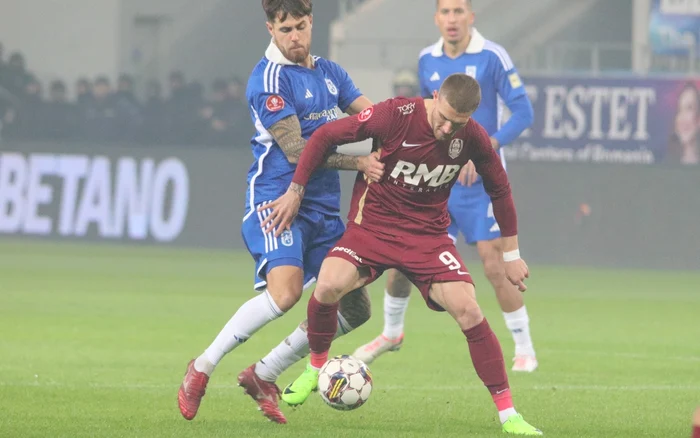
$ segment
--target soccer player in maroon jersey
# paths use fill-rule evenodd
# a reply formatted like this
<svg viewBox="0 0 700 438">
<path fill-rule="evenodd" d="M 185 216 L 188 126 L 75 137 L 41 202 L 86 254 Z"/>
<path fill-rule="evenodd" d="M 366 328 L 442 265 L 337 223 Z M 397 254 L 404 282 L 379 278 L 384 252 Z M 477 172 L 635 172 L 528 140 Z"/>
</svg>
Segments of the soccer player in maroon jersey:
<svg viewBox="0 0 700 438">
<path fill-rule="evenodd" d="M 693 421 L 692 438 L 700 438 L 700 407 L 698 407 L 695 412 L 694 414 Z"/>
<path fill-rule="evenodd" d="M 467 340 L 472 361 L 478 375 L 490 392 L 497 408 L 504 432 L 521 435 L 542 435 L 541 431 L 527 423 L 514 408 L 500 343 L 480 310 L 471 277 L 447 232 L 450 219 L 447 209 L 448 197 L 462 167 L 471 160 L 482 177 L 503 237 L 505 270 L 508 279 L 522 291 L 527 290 L 523 280 L 529 276 L 528 267 L 519 255 L 516 212 L 507 176 L 485 130 L 470 117 L 480 103 L 480 88 L 476 80 L 465 74 L 453 74 L 446 79 L 432 100 L 399 98 L 389 99 L 352 116 L 324 125 L 311 136 L 300 158 L 291 184 L 286 194 L 267 206 L 272 212 L 262 226 L 269 232 L 280 234 L 289 227 L 298 211 L 308 180 L 334 146 L 373 138 L 380 159 L 385 165 L 385 176 L 379 183 L 371 183 L 359 174 L 354 186 L 347 230 L 323 262 L 315 290 L 308 304 L 308 336 L 311 353 L 310 368 L 317 371 L 325 364 L 336 329 L 338 302 L 349 291 L 373 282 L 387 269 L 394 268 L 404 273 L 420 291 L 430 309 L 447 312 L 455 319 Z"/>
</svg>

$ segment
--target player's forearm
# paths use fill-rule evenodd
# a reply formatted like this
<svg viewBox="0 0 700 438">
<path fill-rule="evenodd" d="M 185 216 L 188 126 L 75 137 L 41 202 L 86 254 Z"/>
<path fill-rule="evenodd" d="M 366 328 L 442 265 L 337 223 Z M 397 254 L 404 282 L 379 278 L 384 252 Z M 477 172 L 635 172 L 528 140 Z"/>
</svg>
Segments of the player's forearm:
<svg viewBox="0 0 700 438">
<path fill-rule="evenodd" d="M 518 236 L 514 235 L 515 236 L 502 237 L 503 252 L 505 254 L 511 253 L 512 255 L 514 251 L 518 251 L 519 247 Z"/>
<path fill-rule="evenodd" d="M 500 197 L 492 197 L 492 203 L 494 216 L 499 226 L 502 237 L 506 237 L 517 236 L 517 215 L 512 195 L 511 196 L 510 191 L 507 195 Z"/>
<path fill-rule="evenodd" d="M 299 158 L 296 170 L 293 177 L 292 182 L 302 187 L 306 186 L 312 174 L 326 162 L 326 158 L 331 147 L 333 137 L 328 134 L 328 125 L 324 125 L 315 132 L 306 144 Z"/>
<path fill-rule="evenodd" d="M 358 170 L 358 157 L 344 154 L 336 153 L 332 153 L 326 160 L 322 167 L 330 169 L 345 170 Z"/>
<path fill-rule="evenodd" d="M 506 145 L 511 143 L 521 135 L 525 130 L 531 126 L 534 120 L 534 112 L 531 103 L 525 94 L 510 102 L 508 106 L 512 113 L 509 119 L 493 136 L 498 142 L 500 146 Z"/>
</svg>

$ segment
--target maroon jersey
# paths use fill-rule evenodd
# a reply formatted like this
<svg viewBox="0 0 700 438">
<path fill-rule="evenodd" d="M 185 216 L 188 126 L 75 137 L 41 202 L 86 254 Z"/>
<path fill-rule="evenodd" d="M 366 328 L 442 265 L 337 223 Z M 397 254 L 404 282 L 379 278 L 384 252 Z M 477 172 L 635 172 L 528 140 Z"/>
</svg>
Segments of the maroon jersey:
<svg viewBox="0 0 700 438">
<path fill-rule="evenodd" d="M 332 146 L 355 142 L 373 138 L 381 153 L 381 160 L 385 165 L 384 179 L 378 183 L 368 182 L 360 172 L 357 177 L 353 191 L 352 204 L 348 220 L 368 230 L 394 236 L 422 234 L 445 234 L 450 221 L 447 206 L 450 190 L 456 182 L 461 169 L 468 161 L 472 160 L 492 201 L 494 214 L 504 237 L 517 234 L 517 220 L 509 183 L 500 158 L 493 149 L 488 134 L 473 118 L 449 140 L 437 141 L 429 124 L 424 98 L 394 98 L 377 104 L 356 115 L 325 124 L 310 137 L 300 159 L 292 182 L 305 186 L 310 176 L 323 162 Z"/>
</svg>

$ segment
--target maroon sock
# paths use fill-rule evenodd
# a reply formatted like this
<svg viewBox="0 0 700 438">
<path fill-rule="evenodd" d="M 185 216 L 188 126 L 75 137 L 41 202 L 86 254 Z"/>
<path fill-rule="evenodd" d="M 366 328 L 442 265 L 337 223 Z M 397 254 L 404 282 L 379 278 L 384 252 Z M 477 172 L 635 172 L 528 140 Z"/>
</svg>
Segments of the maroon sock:
<svg viewBox="0 0 700 438">
<path fill-rule="evenodd" d="M 490 327 L 485 317 L 482 322 L 476 326 L 463 331 L 467 339 L 472 361 L 477 374 L 491 394 L 498 409 L 500 411 L 513 407 L 512 399 L 509 387 L 504 360 L 500 344 L 495 334 Z"/>
<path fill-rule="evenodd" d="M 700 425 L 697 425 L 693 427 L 693 431 L 692 438 L 700 438 Z"/>
<path fill-rule="evenodd" d="M 320 303 L 313 294 L 308 304 L 307 311 L 308 325 L 307 334 L 309 342 L 311 365 L 316 368 L 321 368 L 327 360 L 331 344 L 337 330 L 338 319 L 337 314 L 339 303 L 327 304 Z"/>
</svg>

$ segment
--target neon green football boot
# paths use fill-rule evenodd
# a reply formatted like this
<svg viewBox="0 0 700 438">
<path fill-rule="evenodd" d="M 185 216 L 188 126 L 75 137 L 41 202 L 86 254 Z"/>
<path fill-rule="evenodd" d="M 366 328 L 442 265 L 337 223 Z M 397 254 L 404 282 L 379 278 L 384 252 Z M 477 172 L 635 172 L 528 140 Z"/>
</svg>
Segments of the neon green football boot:
<svg viewBox="0 0 700 438">
<path fill-rule="evenodd" d="M 531 436 L 539 436 L 543 435 L 543 432 L 526 422 L 520 414 L 516 414 L 510 416 L 507 420 L 502 426 L 503 432 L 514 435 Z"/>
<path fill-rule="evenodd" d="M 310 362 L 303 373 L 291 384 L 286 387 L 282 392 L 281 397 L 284 402 L 291 406 L 297 406 L 303 404 L 313 391 L 317 390 L 318 384 L 319 371 L 311 366 Z"/>
</svg>

